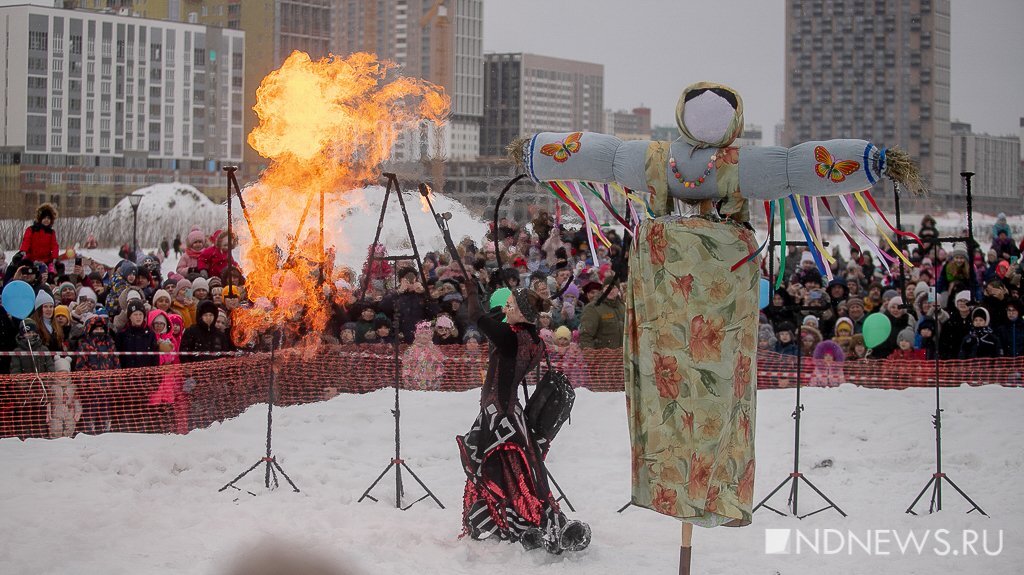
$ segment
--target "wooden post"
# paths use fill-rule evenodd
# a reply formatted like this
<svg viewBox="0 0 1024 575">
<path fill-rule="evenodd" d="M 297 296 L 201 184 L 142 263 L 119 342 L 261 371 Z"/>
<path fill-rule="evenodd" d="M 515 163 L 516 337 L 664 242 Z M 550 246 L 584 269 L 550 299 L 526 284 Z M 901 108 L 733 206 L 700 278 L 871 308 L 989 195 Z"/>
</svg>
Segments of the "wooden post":
<svg viewBox="0 0 1024 575">
<path fill-rule="evenodd" d="M 680 554 L 679 565 L 679 575 L 690 575 L 691 546 L 692 532 L 693 524 L 686 522 L 682 523 Z"/>
</svg>

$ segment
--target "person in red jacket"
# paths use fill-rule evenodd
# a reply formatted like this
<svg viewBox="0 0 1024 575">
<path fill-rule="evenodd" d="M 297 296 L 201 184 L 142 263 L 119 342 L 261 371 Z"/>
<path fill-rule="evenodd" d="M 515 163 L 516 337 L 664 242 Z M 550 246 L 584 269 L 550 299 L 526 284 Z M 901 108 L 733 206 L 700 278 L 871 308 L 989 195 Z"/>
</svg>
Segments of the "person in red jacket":
<svg viewBox="0 0 1024 575">
<path fill-rule="evenodd" d="M 35 220 L 32 225 L 26 228 L 20 248 L 20 251 L 24 252 L 27 260 L 35 262 L 42 262 L 52 266 L 58 256 L 58 244 L 55 232 L 52 227 L 57 217 L 57 212 L 53 205 L 46 202 L 37 208 Z"/>
<path fill-rule="evenodd" d="M 223 271 L 227 268 L 229 262 L 228 257 L 228 252 L 234 242 L 230 241 L 227 231 L 222 231 L 217 234 L 216 240 L 213 245 L 204 249 L 200 253 L 198 260 L 198 268 L 200 272 L 206 271 L 208 277 L 220 276 Z"/>
</svg>

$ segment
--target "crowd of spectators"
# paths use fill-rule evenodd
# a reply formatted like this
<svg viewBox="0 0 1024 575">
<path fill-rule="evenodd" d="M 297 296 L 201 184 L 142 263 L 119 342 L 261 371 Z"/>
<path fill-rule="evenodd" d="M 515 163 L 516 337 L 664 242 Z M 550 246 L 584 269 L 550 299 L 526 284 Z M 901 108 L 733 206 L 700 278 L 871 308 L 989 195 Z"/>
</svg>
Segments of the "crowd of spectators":
<svg viewBox="0 0 1024 575">
<path fill-rule="evenodd" d="M 825 282 L 810 254 L 794 247 L 787 255 L 782 286 L 762 313 L 758 341 L 759 349 L 838 362 L 860 359 L 948 359 L 1024 355 L 1024 321 L 1020 317 L 1020 247 L 1001 213 L 983 252 L 980 245 L 934 245 L 939 235 L 934 218 L 925 215 L 917 232 L 924 245 L 908 244 L 905 256 L 915 265 L 886 274 L 869 253 L 852 248 L 847 258 L 834 248 L 833 281 Z M 479 346 L 485 342 L 464 307 L 466 272 L 480 279 L 488 293 L 503 287 L 527 287 L 552 303 L 551 311 L 540 315 L 539 328 L 553 358 L 582 358 L 581 349 L 621 347 L 626 309 L 619 285 L 628 273 L 624 247 L 629 240 L 608 229 L 611 246 L 598 245 L 595 260 L 583 230 L 564 229 L 548 212 L 538 211 L 527 226 L 503 218 L 484 238 L 463 238 L 455 261 L 447 252 L 426 252 L 421 265 L 387 259 L 384 246 L 370 246 L 376 260 L 359 271 L 339 269 L 332 286 L 364 297 L 335 306 L 322 338 L 325 342 L 356 345 L 398 342 L 440 345 Z M 232 310 L 247 305 L 244 270 L 229 265 L 230 238 L 223 231 L 193 229 L 174 240 L 175 270 L 162 277 L 162 260 L 170 255 L 168 241 L 151 253 L 125 259 L 112 268 L 82 258 L 62 257 L 52 226 L 57 214 L 53 206 L 42 205 L 4 275 L 4 282 L 23 280 L 36 289 L 35 311 L 21 326 L 0 307 L 0 349 L 32 351 L 131 351 L 138 355 L 77 356 L 71 366 L 75 371 L 160 365 L 169 362 L 202 361 L 204 357 L 143 352 L 221 352 L 235 349 L 231 336 Z M 884 314 L 893 326 L 887 340 L 870 350 L 861 335 L 866 317 L 875 312 Z M 53 362 L 20 356 L 0 358 L 0 371 L 10 373 L 53 370 Z"/>
</svg>

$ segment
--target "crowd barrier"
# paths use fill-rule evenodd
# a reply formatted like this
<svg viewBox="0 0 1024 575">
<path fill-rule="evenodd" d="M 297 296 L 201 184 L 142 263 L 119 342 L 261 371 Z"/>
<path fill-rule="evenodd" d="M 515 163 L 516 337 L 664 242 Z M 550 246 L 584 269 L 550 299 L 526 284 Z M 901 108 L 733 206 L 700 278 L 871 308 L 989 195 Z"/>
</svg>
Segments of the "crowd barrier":
<svg viewBox="0 0 1024 575">
<path fill-rule="evenodd" d="M 148 368 L 11 375 L 0 375 L 0 437 L 59 437 L 85 432 L 183 433 L 237 416 L 253 404 L 266 403 L 272 369 L 277 406 L 323 401 L 342 393 L 363 393 L 394 386 L 396 365 L 390 345 L 368 346 L 331 346 L 285 349 L 275 353 L 272 363 L 270 353 L 248 353 L 201 361 Z M 871 388 L 897 389 L 934 386 L 936 376 L 940 386 L 983 385 L 1023 386 L 1024 358 L 940 361 L 937 369 L 934 361 L 863 360 L 834 364 L 820 363 L 805 357 L 799 371 L 803 386 L 833 386 L 843 382 Z M 442 356 L 430 367 L 421 362 L 398 363 L 403 389 L 467 390 L 481 386 L 486 369 L 487 347 L 439 346 Z M 586 350 L 572 358 L 552 357 L 554 366 L 567 373 L 574 385 L 597 391 L 623 391 L 622 350 L 609 350 Z M 764 352 L 758 356 L 757 371 L 759 389 L 791 388 L 797 384 L 797 358 Z M 416 380 L 416 374 L 432 374 L 429 380 Z"/>
</svg>

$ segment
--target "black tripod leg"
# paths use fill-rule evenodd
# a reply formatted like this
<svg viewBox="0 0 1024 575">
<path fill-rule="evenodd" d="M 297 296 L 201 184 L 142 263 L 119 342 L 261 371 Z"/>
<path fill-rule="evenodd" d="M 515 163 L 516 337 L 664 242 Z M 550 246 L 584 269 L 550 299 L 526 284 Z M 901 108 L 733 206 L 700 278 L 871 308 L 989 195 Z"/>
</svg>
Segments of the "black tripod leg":
<svg viewBox="0 0 1024 575">
<path fill-rule="evenodd" d="M 300 492 L 299 488 L 295 484 L 285 472 L 278 462 L 275 459 L 274 466 L 277 470 L 286 480 L 291 486 L 295 492 Z"/>
<path fill-rule="evenodd" d="M 634 503 L 630 502 L 617 509 L 617 513 L 622 513 Z"/>
<path fill-rule="evenodd" d="M 368 498 L 374 501 L 378 501 L 377 499 L 369 495 L 369 494 L 376 486 L 387 473 L 395 464 L 393 460 L 381 473 L 370 486 L 366 489 L 362 495 L 357 501 L 357 503 L 362 501 L 367 498 Z"/>
<path fill-rule="evenodd" d="M 549 470 L 545 467 L 546 472 L 548 477 L 552 483 L 558 491 L 560 495 L 555 501 L 564 500 L 567 506 L 571 511 L 575 513 L 576 511 L 572 504 L 558 484 L 554 477 Z"/>
<path fill-rule="evenodd" d="M 988 516 L 980 507 L 946 475 L 943 475 L 944 479 L 966 500 L 974 507 L 967 512 L 969 513 L 976 509 L 983 515 Z"/>
<path fill-rule="evenodd" d="M 907 509 L 906 513 L 917 515 L 913 510 L 914 507 L 924 495 L 936 480 L 937 479 L 933 476 L 926 484 L 918 495 Z"/>
<path fill-rule="evenodd" d="M 271 459 L 268 463 L 268 467 L 270 471 L 273 482 L 273 488 L 276 489 L 279 487 L 279 483 L 276 470 L 274 468 L 276 464 L 275 460 Z"/>
<path fill-rule="evenodd" d="M 258 467 L 262 460 L 258 461 L 245 471 L 219 489 L 218 492 L 221 492 L 225 490 L 229 487 L 234 487 L 234 484 L 240 480 L 246 475 L 251 472 Z"/>
<path fill-rule="evenodd" d="M 438 504 L 441 509 L 445 509 L 445 507 L 440 501 L 434 494 L 414 472 L 409 468 L 407 464 L 403 461 L 401 464 L 424 490 L 430 498 L 431 498 Z"/>
<path fill-rule="evenodd" d="M 825 501 L 832 507 L 836 509 L 843 517 L 847 517 L 847 514 L 841 510 L 838 506 L 823 493 L 811 482 L 801 473 L 800 478 L 809 486 Z"/>
<path fill-rule="evenodd" d="M 764 504 L 769 500 L 789 482 L 793 478 L 789 477 L 779 484 L 764 498 L 754 507 L 752 512 L 756 512 L 760 507 L 764 506 L 780 515 L 784 516 L 786 515 Z"/>
</svg>

